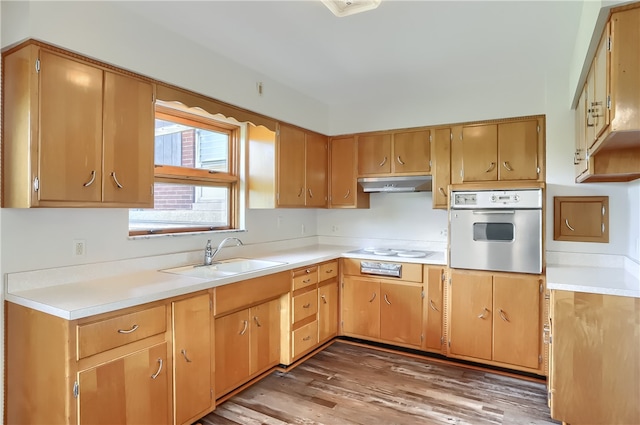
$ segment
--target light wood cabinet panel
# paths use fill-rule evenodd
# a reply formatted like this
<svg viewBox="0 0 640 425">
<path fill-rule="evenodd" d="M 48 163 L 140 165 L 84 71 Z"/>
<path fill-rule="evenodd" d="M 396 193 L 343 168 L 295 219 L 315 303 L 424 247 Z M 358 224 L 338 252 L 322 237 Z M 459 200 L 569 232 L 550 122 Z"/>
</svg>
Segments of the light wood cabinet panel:
<svg viewBox="0 0 640 425">
<path fill-rule="evenodd" d="M 381 299 L 379 300 L 380 310 L 380 338 L 387 341 L 417 346 L 421 346 L 422 326 L 422 285 L 415 285 L 399 284 L 382 282 L 380 285 L 380 293 Z"/>
<path fill-rule="evenodd" d="M 380 285 L 378 281 L 373 281 L 369 279 L 350 276 L 345 276 L 342 293 L 342 330 L 345 335 L 354 336 L 366 336 L 375 338 L 379 338 L 380 334 L 380 309 L 379 305 L 380 291 Z"/>
<path fill-rule="evenodd" d="M 498 124 L 498 180 L 538 180 L 538 119 L 526 120 L 507 123 Z"/>
<path fill-rule="evenodd" d="M 426 288 L 427 288 L 426 294 L 425 317 L 426 328 L 425 332 L 424 347 L 428 350 L 435 350 L 439 352 L 442 350 L 443 342 L 443 303 L 444 299 L 443 288 L 443 282 L 445 277 L 444 270 L 438 267 L 425 267 L 425 276 L 427 276 Z"/>
<path fill-rule="evenodd" d="M 455 355 L 472 357 L 491 361 L 492 348 L 491 344 L 493 319 L 492 308 L 492 280 L 491 275 L 479 275 L 452 271 L 451 288 L 450 335 L 450 352 Z"/>
<path fill-rule="evenodd" d="M 586 119 L 587 109 L 586 105 L 587 101 L 587 87 L 586 83 L 579 98 L 575 113 L 575 128 L 576 136 L 574 158 L 574 165 L 575 175 L 579 176 L 588 169 L 587 147 L 587 132 Z"/>
<path fill-rule="evenodd" d="M 208 293 L 173 302 L 173 347 L 174 369 L 174 416 L 176 424 L 190 423 L 212 410 L 214 406 L 212 394 L 213 388 L 212 340 L 211 323 L 212 316 L 211 311 L 210 297 Z"/>
<path fill-rule="evenodd" d="M 250 373 L 253 375 L 260 373 L 278 364 L 280 357 L 280 303 L 277 299 L 250 308 L 251 328 L 251 358 Z"/>
<path fill-rule="evenodd" d="M 167 397 L 169 390 L 169 375 L 170 366 L 167 362 L 167 351 L 166 342 L 103 364 L 78 373 L 79 390 L 78 403 L 79 424 L 140 424 L 144 423 L 171 424 L 171 409 Z"/>
<path fill-rule="evenodd" d="M 360 186 L 357 182 L 357 165 L 358 151 L 355 137 L 349 137 L 331 138 L 330 143 L 330 181 L 329 208 L 369 208 L 369 194 L 365 194 Z"/>
<path fill-rule="evenodd" d="M 405 173 L 431 173 L 430 130 L 420 130 L 418 131 L 410 131 L 393 133 L 393 147 L 392 172 L 400 174 Z"/>
<path fill-rule="evenodd" d="M 314 348 L 318 342 L 318 321 L 316 320 L 293 331 L 292 334 L 292 348 L 293 358 L 297 358 Z"/>
<path fill-rule="evenodd" d="M 524 276 L 520 277 L 510 276 L 493 276 L 493 306 L 494 310 L 493 329 L 493 354 L 492 359 L 499 362 L 517 365 L 535 369 L 539 367 L 540 340 L 541 326 L 540 310 L 541 282 L 537 276 Z"/>
<path fill-rule="evenodd" d="M 294 296 L 292 300 L 292 312 L 291 323 L 293 324 L 311 316 L 316 316 L 318 311 L 318 291 L 316 289 Z"/>
<path fill-rule="evenodd" d="M 298 128 L 282 124 L 279 124 L 278 143 L 277 202 L 278 207 L 288 207 L 295 206 L 300 207 L 305 205 L 305 134 L 303 130 Z"/>
<path fill-rule="evenodd" d="M 569 197 L 554 197 L 554 240 L 560 240 L 586 242 L 598 242 L 607 243 L 609 240 L 609 208 L 607 196 L 582 197 L 576 196 Z"/>
<path fill-rule="evenodd" d="M 466 126 L 462 128 L 462 146 L 463 178 L 464 182 L 487 181 L 492 181 L 497 180 L 498 175 L 497 160 L 497 124 L 482 125 Z"/>
<path fill-rule="evenodd" d="M 249 327 L 250 323 L 249 310 L 245 309 L 225 316 L 215 318 L 215 393 L 218 398 L 242 384 L 250 375 L 250 338 Z"/>
<path fill-rule="evenodd" d="M 604 130 L 609 124 L 609 111 L 607 98 L 610 92 L 608 85 L 609 81 L 609 35 L 610 29 L 608 23 L 605 28 L 597 49 L 592 68 L 593 78 L 591 81 L 594 85 L 591 97 L 588 106 L 589 122 L 593 130 L 589 147 L 601 136 Z"/>
<path fill-rule="evenodd" d="M 432 152 L 433 176 L 433 208 L 442 209 L 447 209 L 449 200 L 448 195 L 448 187 L 451 182 L 451 153 L 452 133 L 450 128 L 434 129 L 433 132 Z"/>
<path fill-rule="evenodd" d="M 562 291 L 551 291 L 552 312 L 551 372 L 550 376 L 551 416 L 557 420 L 573 424 L 640 424 L 640 336 L 640 298 Z"/>
<path fill-rule="evenodd" d="M 357 137 L 358 155 L 358 176 L 378 174 L 388 174 L 392 172 L 391 165 L 392 161 L 391 154 L 391 134 L 369 134 L 367 135 L 360 135 Z"/>
<path fill-rule="evenodd" d="M 337 281 L 318 287 L 318 341 L 321 343 L 336 336 L 338 331 L 338 317 L 339 299 L 338 282 Z"/>
<path fill-rule="evenodd" d="M 305 182 L 306 192 L 306 206 L 309 207 L 323 208 L 327 206 L 328 194 L 328 186 L 327 182 L 328 178 L 328 141 L 327 137 L 316 133 L 307 132 L 306 137 L 306 178 Z"/>
</svg>

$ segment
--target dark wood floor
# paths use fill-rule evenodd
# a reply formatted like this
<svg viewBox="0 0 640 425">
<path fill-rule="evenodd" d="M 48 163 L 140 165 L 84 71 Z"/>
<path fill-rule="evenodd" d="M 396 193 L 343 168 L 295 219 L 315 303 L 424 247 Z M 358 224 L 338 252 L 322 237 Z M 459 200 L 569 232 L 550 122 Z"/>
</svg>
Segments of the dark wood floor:
<svg viewBox="0 0 640 425">
<path fill-rule="evenodd" d="M 337 342 L 287 373 L 276 372 L 217 407 L 215 411 L 199 421 L 204 425 L 231 424 L 253 425 L 310 424 L 344 425 L 351 424 L 373 425 L 384 424 L 492 424 L 537 425 L 558 423 L 550 418 L 546 400 L 546 388 L 544 384 L 424 359 L 418 359 L 341 342 Z"/>
</svg>

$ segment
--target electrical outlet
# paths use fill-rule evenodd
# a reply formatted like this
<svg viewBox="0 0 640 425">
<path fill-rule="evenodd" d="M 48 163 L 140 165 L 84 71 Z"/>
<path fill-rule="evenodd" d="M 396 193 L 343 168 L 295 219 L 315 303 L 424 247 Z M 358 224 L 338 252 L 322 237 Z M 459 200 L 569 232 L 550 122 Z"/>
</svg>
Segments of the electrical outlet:
<svg viewBox="0 0 640 425">
<path fill-rule="evenodd" d="M 334 225 L 332 226 L 331 227 L 331 231 L 334 233 L 338 232 L 340 229 L 339 230 L 338 226 Z"/>
<path fill-rule="evenodd" d="M 85 240 L 81 240 L 77 239 L 78 240 L 73 240 L 73 256 L 84 256 L 85 254 Z"/>
<path fill-rule="evenodd" d="M 305 233 L 305 226 L 303 223 L 301 226 L 301 235 L 304 235 Z"/>
<path fill-rule="evenodd" d="M 448 232 L 447 228 L 445 228 L 441 230 L 440 233 L 441 236 L 446 237 Z"/>
</svg>

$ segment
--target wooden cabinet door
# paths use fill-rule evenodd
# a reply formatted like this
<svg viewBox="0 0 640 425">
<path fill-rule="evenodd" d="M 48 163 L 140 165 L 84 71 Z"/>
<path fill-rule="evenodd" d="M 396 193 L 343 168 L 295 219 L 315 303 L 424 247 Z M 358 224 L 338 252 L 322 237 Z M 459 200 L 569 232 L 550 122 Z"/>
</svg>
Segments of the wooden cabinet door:
<svg viewBox="0 0 640 425">
<path fill-rule="evenodd" d="M 451 291 L 450 330 L 449 335 L 450 341 L 450 354 L 491 360 L 492 350 L 492 278 L 490 274 L 478 274 L 471 272 L 464 272 L 452 271 L 451 280 Z"/>
<path fill-rule="evenodd" d="M 561 240 L 583 242 L 598 242 L 605 243 L 609 241 L 609 212 L 608 197 L 604 196 L 572 196 L 570 197 L 554 197 L 554 240 Z"/>
<path fill-rule="evenodd" d="M 38 201 L 100 202 L 102 197 L 102 110 L 103 71 L 99 69 L 41 49 L 40 56 L 40 82 L 39 177 Z"/>
<path fill-rule="evenodd" d="M 393 150 L 392 173 L 431 173 L 430 135 L 429 129 L 428 130 L 412 131 L 394 133 L 393 138 Z"/>
<path fill-rule="evenodd" d="M 300 207 L 305 205 L 305 135 L 304 130 L 283 124 L 279 124 L 278 142 L 277 189 L 277 206 L 284 207 Z"/>
<path fill-rule="evenodd" d="M 422 324 L 422 286 L 399 283 L 392 283 L 382 282 L 380 285 L 380 338 L 392 342 L 417 346 L 421 346 Z"/>
<path fill-rule="evenodd" d="M 130 206 L 153 207 L 152 189 L 154 176 L 154 116 L 153 89 L 152 84 L 126 76 L 105 71 L 104 94 L 104 202 L 121 203 Z"/>
<path fill-rule="evenodd" d="M 538 176 L 538 122 L 536 118 L 531 120 L 519 121 L 508 123 L 502 123 L 498 125 L 498 180 L 537 180 Z"/>
<path fill-rule="evenodd" d="M 609 94 L 609 52 L 608 48 L 609 32 L 609 25 L 608 22 L 599 43 L 594 60 L 593 73 L 594 71 L 594 82 L 595 86 L 593 91 L 594 97 L 588 106 L 589 112 L 590 120 L 593 125 L 594 141 L 598 138 L 609 125 L 609 109 L 607 106 L 607 97 Z"/>
<path fill-rule="evenodd" d="M 387 174 L 391 173 L 391 134 L 376 134 L 374 135 L 366 135 L 358 136 L 357 142 L 358 150 L 358 176 L 362 176 L 380 174 Z"/>
<path fill-rule="evenodd" d="M 306 198 L 305 205 L 308 207 L 327 207 L 327 196 L 328 184 L 327 180 L 328 170 L 328 144 L 327 137 L 316 133 L 307 132 L 306 137 Z"/>
<path fill-rule="evenodd" d="M 576 138 L 575 142 L 574 163 L 574 173 L 576 177 L 588 170 L 588 161 L 586 157 L 587 153 L 587 127 L 586 116 L 587 112 L 586 103 L 586 85 L 585 85 L 579 98 L 575 113 L 575 134 Z"/>
<path fill-rule="evenodd" d="M 541 366 L 540 359 L 541 352 L 540 345 L 541 328 L 540 330 L 541 284 L 539 277 L 535 276 L 501 276 L 493 277 L 493 360 L 499 362 L 537 369 Z"/>
<path fill-rule="evenodd" d="M 222 396 L 242 383 L 250 376 L 250 334 L 249 327 L 250 323 L 249 310 L 245 309 L 238 312 L 221 317 L 215 319 L 215 390 L 216 398 Z"/>
<path fill-rule="evenodd" d="M 205 414 L 212 408 L 213 401 L 211 392 L 213 387 L 212 376 L 211 315 L 209 294 L 203 294 L 198 296 L 174 302 L 173 307 L 173 339 L 174 375 L 174 412 L 176 424 L 190 423 L 195 419 Z"/>
<path fill-rule="evenodd" d="M 329 207 L 334 208 L 369 208 L 369 195 L 362 192 L 357 183 L 357 156 L 358 156 L 356 139 L 353 137 L 346 137 L 331 139 L 330 144 L 330 150 Z"/>
<path fill-rule="evenodd" d="M 336 282 L 318 287 L 318 322 L 319 342 L 323 342 L 337 335 L 338 327 L 338 295 L 338 283 Z"/>
<path fill-rule="evenodd" d="M 255 306 L 250 309 L 250 327 L 251 333 L 250 366 L 249 371 L 251 376 L 252 375 L 262 372 L 269 368 L 278 364 L 280 359 L 280 303 L 279 298 L 271 301 Z"/>
<path fill-rule="evenodd" d="M 162 424 L 172 424 L 171 415 L 169 377 L 171 364 L 167 364 L 167 347 L 165 342 L 78 373 L 79 392 L 78 401 L 80 425 L 97 424 L 141 424 L 145 423 Z"/>
<path fill-rule="evenodd" d="M 497 124 L 488 124 L 484 125 L 466 126 L 462 128 L 462 152 L 463 182 L 484 181 L 496 181 L 498 176 L 497 159 Z"/>
<path fill-rule="evenodd" d="M 379 338 L 380 332 L 380 307 L 379 303 L 380 295 L 380 281 L 359 277 L 345 276 L 343 280 L 344 284 L 342 294 L 342 311 L 343 333 L 347 335 L 361 336 Z"/>
<path fill-rule="evenodd" d="M 425 320 L 426 324 L 425 348 L 432 350 L 441 350 L 442 346 L 443 326 L 443 288 L 444 270 L 437 267 L 429 267 L 427 273 L 427 282 L 426 301 L 427 305 L 423 308 L 426 314 Z"/>
<path fill-rule="evenodd" d="M 450 128 L 438 129 L 433 131 L 432 153 L 433 173 L 433 208 L 447 209 L 448 205 L 448 186 L 451 182 L 451 143 L 452 133 Z"/>
</svg>

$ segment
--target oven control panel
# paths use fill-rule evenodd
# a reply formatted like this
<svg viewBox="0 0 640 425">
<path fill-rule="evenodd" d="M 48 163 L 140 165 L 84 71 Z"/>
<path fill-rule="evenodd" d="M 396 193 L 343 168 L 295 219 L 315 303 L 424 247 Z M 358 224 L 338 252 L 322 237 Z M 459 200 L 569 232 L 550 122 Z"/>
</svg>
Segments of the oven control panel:
<svg viewBox="0 0 640 425">
<path fill-rule="evenodd" d="M 481 191 L 452 191 L 451 204 L 451 209 L 509 209 L 535 209 L 542 208 L 542 189 L 524 189 L 522 190 L 515 190 L 493 191 L 489 190 Z"/>
</svg>

